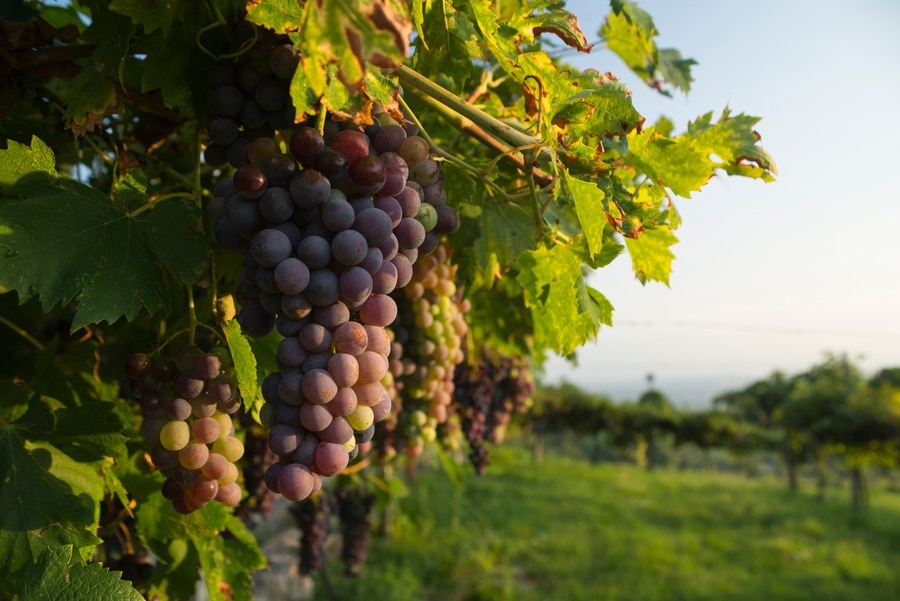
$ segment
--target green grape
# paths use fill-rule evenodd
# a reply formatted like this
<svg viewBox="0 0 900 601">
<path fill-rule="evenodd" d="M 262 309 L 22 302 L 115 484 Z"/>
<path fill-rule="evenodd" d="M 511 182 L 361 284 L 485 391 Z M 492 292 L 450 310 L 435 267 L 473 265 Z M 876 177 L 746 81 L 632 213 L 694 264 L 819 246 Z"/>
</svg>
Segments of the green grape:
<svg viewBox="0 0 900 601">
<path fill-rule="evenodd" d="M 212 451 L 222 455 L 229 461 L 233 463 L 242 457 L 244 452 L 243 444 L 236 438 L 232 436 L 228 436 L 224 438 L 216 440 L 212 445 Z"/>
<path fill-rule="evenodd" d="M 170 421 L 161 428 L 159 435 L 160 444 L 169 451 L 179 451 L 185 447 L 190 441 L 191 433 L 190 426 L 184 421 Z"/>
</svg>

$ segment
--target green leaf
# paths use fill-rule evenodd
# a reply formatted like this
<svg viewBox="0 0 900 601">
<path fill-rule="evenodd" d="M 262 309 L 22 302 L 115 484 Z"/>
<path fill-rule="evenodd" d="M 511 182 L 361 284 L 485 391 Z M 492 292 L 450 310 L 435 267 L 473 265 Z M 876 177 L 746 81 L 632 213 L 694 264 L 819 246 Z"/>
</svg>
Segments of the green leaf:
<svg viewBox="0 0 900 601">
<path fill-rule="evenodd" d="M 89 599 L 93 601 L 142 601 L 143 597 L 128 581 L 121 579 L 121 572 L 111 572 L 97 563 L 85 564 L 73 559 L 73 550 L 71 546 L 57 546 L 49 549 L 42 554 L 39 561 L 34 564 L 23 574 L 20 601 L 81 601 Z"/>
<path fill-rule="evenodd" d="M 448 0 L 439 0 L 428 5 L 421 18 L 416 17 L 418 38 L 416 43 L 417 49 L 412 58 L 413 65 L 419 72 L 441 74 L 450 79 L 455 85 L 457 92 L 470 75 L 474 76 L 477 72 L 472 60 L 483 58 L 484 52 L 480 44 L 482 37 L 469 15 L 464 12 Z"/>
<path fill-rule="evenodd" d="M 257 368 L 257 361 L 248 339 L 242 334 L 240 326 L 236 320 L 232 320 L 222 328 L 233 360 L 238 387 L 244 404 L 245 410 L 250 412 L 254 419 L 259 423 L 259 412 L 264 402 L 261 395 L 259 374 Z"/>
<path fill-rule="evenodd" d="M 690 86 L 692 79 L 690 71 L 691 67 L 698 63 L 692 59 L 683 59 L 681 53 L 676 49 L 670 48 L 658 50 L 658 69 L 664 80 L 669 82 L 677 88 L 687 92 L 690 90 Z"/>
<path fill-rule="evenodd" d="M 625 157 L 625 162 L 648 176 L 655 182 L 672 190 L 675 194 L 689 198 L 692 192 L 700 190 L 713 175 L 713 163 L 707 150 L 700 147 L 696 140 L 689 136 L 681 136 L 669 138 L 660 134 L 651 126 L 640 132 L 635 131 L 628 135 L 628 153 Z"/>
<path fill-rule="evenodd" d="M 663 84 L 668 83 L 685 92 L 689 92 L 691 80 L 690 67 L 698 63 L 691 59 L 683 59 L 676 49 L 659 49 L 655 39 L 659 33 L 650 15 L 630 0 L 611 0 L 612 11 L 598 33 L 606 44 L 607 48 L 619 56 L 632 71 L 652 87 L 669 96 L 669 92 L 663 88 Z"/>
<path fill-rule="evenodd" d="M 29 411 L 18 420 L 11 423 L 0 421 L 0 507 L 5 508 L 0 514 L 0 590 L 21 570 L 37 561 L 45 549 L 58 545 L 74 545 L 77 549 L 91 550 L 100 540 L 92 533 L 96 526 L 97 497 L 102 495 L 102 487 L 95 469 L 89 464 L 77 464 L 51 445 L 32 443 L 33 431 L 43 432 L 52 422 L 52 416 L 46 406 L 35 398 L 30 404 Z"/>
<path fill-rule="evenodd" d="M 76 302 L 76 313 L 71 329 L 102 321 L 115 322 L 121 315 L 132 321 L 143 307 L 151 315 L 162 309 L 168 311 L 171 306 L 171 277 L 179 284 L 193 284 L 206 264 L 206 240 L 195 229 L 199 210 L 192 204 L 176 200 L 161 203 L 143 217 L 135 218 L 112 204 L 110 197 L 95 189 L 57 174 L 43 144 L 35 138 L 32 143 L 35 150 L 11 141 L 8 149 L 0 152 L 0 282 L 0 292 L 16 290 L 22 303 L 37 294 L 46 312 L 57 303 Z M 34 171 L 22 174 L 22 165 L 31 161 L 37 162 Z"/>
<path fill-rule="evenodd" d="M 484 204 L 474 219 L 466 218 L 460 228 L 462 235 L 458 246 L 469 250 L 464 251 L 468 264 L 468 272 L 477 286 L 491 287 L 495 278 L 504 276 L 520 254 L 534 248 L 535 226 L 530 216 L 520 206 L 506 205 Z"/>
<path fill-rule="evenodd" d="M 115 414 L 115 408 L 111 403 L 96 401 L 77 407 L 59 409 L 55 412 L 56 426 L 50 434 L 50 441 L 71 457 L 84 461 L 96 461 L 109 457 L 114 457 L 124 450 L 128 439 L 123 435 L 124 426 Z"/>
<path fill-rule="evenodd" d="M 8 141 L 8 150 L 2 152 L 0 164 L 0 191 L 16 184 L 26 176 L 36 177 L 40 174 L 50 178 L 57 175 L 55 167 L 55 157 L 52 150 L 41 139 L 32 136 L 32 144 L 31 148 L 12 140 Z"/>
<path fill-rule="evenodd" d="M 297 48 L 301 57 L 301 65 L 313 92 L 317 95 L 324 94 L 327 82 L 324 75 L 331 64 L 337 66 L 338 78 L 353 93 L 361 91 L 364 78 L 370 61 L 376 61 L 379 65 L 400 64 L 406 57 L 411 26 L 405 4 L 381 0 L 365 2 L 306 2 L 303 7 L 302 17 L 300 21 L 303 34 L 299 38 Z M 278 20 L 278 16 L 272 15 L 272 21 Z"/>
<path fill-rule="evenodd" d="M 571 177 L 567 171 L 563 173 L 565 185 L 573 199 L 577 215 L 588 244 L 589 252 L 592 258 L 601 252 L 604 244 L 604 231 L 608 223 L 603 206 L 604 192 L 594 183 Z"/>
<path fill-rule="evenodd" d="M 230 515 L 226 527 L 229 537 L 210 537 L 194 540 L 197 549 L 210 601 L 230 601 L 234 599 L 250 599 L 252 590 L 252 573 L 265 567 L 267 563 L 254 536 L 238 518 Z"/>
<path fill-rule="evenodd" d="M 632 261 L 633 270 L 639 281 L 643 284 L 650 280 L 662 282 L 668 286 L 672 262 L 675 258 L 669 247 L 679 241 L 669 228 L 662 226 L 653 229 L 647 229 L 636 238 L 625 237 L 625 243 Z"/>
<path fill-rule="evenodd" d="M 182 0 L 112 0 L 109 5 L 110 11 L 130 17 L 134 24 L 143 26 L 145 34 L 150 34 L 161 28 L 164 38 L 168 36 L 175 18 L 180 15 Z"/>
<path fill-rule="evenodd" d="M 742 113 L 732 117 L 727 106 L 718 121 L 712 123 L 712 112 L 707 113 L 688 125 L 688 135 L 694 138 L 694 144 L 711 155 L 715 155 L 720 160 L 713 163 L 714 168 L 722 169 L 730 175 L 738 175 L 761 179 L 767 182 L 773 181 L 778 170 L 771 156 L 758 144 L 760 137 L 752 128 L 760 119 Z"/>
<path fill-rule="evenodd" d="M 164 498 L 161 493 L 154 493 L 144 502 L 139 505 L 136 511 L 139 535 L 152 551 L 173 540 L 180 539 L 193 540 L 217 535 L 224 529 L 229 517 L 228 509 L 218 503 L 209 503 L 199 510 L 187 515 L 178 514 L 172 506 L 171 502 Z"/>
<path fill-rule="evenodd" d="M 91 23 L 82 36 L 85 41 L 97 43 L 97 47 L 84 69 L 106 74 L 112 81 L 123 82 L 123 69 L 126 58 L 130 54 L 131 39 L 137 28 L 128 17 L 106 10 L 93 10 L 91 14 Z"/>
<path fill-rule="evenodd" d="M 301 5 L 295 0 L 248 0 L 246 20 L 268 27 L 278 33 L 296 32 L 303 16 Z"/>
<path fill-rule="evenodd" d="M 571 354 L 580 346 L 595 336 L 600 326 L 611 323 L 612 307 L 601 294 L 587 285 L 583 278 L 580 260 L 571 247 L 558 245 L 550 248 L 543 246 L 522 254 L 519 259 L 520 272 L 517 278 L 524 290 L 526 306 L 532 311 L 536 347 L 552 350 L 563 355 Z"/>
</svg>

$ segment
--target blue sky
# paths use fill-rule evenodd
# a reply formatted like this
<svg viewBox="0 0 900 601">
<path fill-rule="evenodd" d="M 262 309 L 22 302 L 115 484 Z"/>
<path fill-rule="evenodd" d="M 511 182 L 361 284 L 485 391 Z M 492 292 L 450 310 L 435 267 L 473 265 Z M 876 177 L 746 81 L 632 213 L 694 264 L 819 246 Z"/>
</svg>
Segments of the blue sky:
<svg viewBox="0 0 900 601">
<path fill-rule="evenodd" d="M 665 99 L 628 74 L 617 57 L 599 46 L 590 55 L 572 54 L 566 58 L 579 67 L 615 72 L 632 90 L 635 106 L 651 122 L 665 114 L 682 131 L 689 121 L 713 109 L 717 116 L 724 107 L 762 117 L 757 126 L 764 147 L 775 157 L 780 175 L 774 184 L 720 177 L 691 199 L 675 199 L 684 219 L 669 288 L 653 283 L 643 287 L 634 279 L 627 257 L 596 273 L 589 280 L 615 304 L 615 326 L 581 349 L 577 368 L 557 359 L 547 365 L 546 381 L 563 379 L 600 391 L 630 382 L 640 391 L 649 372 L 663 391 L 685 379 L 715 379 L 720 387 L 739 387 L 776 369 L 796 374 L 822 359 L 825 352 L 846 353 L 867 372 L 900 364 L 900 190 L 900 138 L 898 61 L 900 57 L 900 3 L 885 1 L 855 3 L 758 0 L 752 4 L 709 0 L 645 0 L 638 5 L 651 14 L 660 33 L 658 43 L 697 60 L 691 92 Z M 595 0 L 567 2 L 593 40 L 609 5 Z"/>
</svg>

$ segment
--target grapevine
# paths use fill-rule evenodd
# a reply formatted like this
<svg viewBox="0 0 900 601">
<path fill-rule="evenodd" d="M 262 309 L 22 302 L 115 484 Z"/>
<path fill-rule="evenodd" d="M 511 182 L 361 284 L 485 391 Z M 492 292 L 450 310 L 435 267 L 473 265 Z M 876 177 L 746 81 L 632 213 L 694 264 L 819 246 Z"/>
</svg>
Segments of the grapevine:
<svg viewBox="0 0 900 601">
<path fill-rule="evenodd" d="M 5 360 L 0 371 L 0 483 L 19 493 L 0 510 L 0 598 L 39 598 L 50 583 L 65 582 L 72 595 L 122 599 L 188 600 L 201 579 L 212 601 L 251 599 L 251 574 L 266 563 L 249 527 L 272 514 L 278 495 L 303 508 L 308 540 L 303 570 L 312 570 L 327 506 L 344 526 L 346 573 L 359 575 L 374 504 L 372 483 L 389 490 L 393 461 L 413 460 L 435 442 L 452 448 L 467 439 L 478 472 L 486 465 L 485 442 L 500 442 L 511 414 L 523 409 L 533 388 L 529 370 L 552 353 L 570 355 L 612 321 L 612 305 L 585 277 L 628 253 L 640 281 L 668 281 L 679 218 L 675 203 L 701 189 L 717 172 L 773 180 L 776 166 L 759 144 L 755 117 L 729 112 L 701 117 L 680 135 L 670 125 L 645 123 L 628 90 L 610 74 L 580 73 L 546 51 L 549 40 L 584 53 L 591 49 L 577 19 L 558 4 L 458 2 L 426 4 L 211 0 L 203 3 L 63 2 L 13 0 L 0 10 L 0 344 Z M 657 63 L 656 28 L 633 3 L 615 3 L 602 37 L 640 40 L 647 56 L 622 56 L 636 70 Z M 662 65 L 657 87 L 685 87 L 691 62 Z M 115 527 L 127 532 L 134 545 L 108 538 Z M 128 571 L 134 587 L 100 565 Z"/>
</svg>

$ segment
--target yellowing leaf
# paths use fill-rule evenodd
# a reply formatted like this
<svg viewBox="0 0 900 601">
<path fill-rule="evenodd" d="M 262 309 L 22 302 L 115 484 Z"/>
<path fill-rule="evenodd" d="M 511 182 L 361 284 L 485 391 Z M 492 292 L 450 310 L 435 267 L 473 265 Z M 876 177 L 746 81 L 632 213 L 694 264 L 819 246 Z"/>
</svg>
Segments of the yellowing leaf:
<svg viewBox="0 0 900 601">
<path fill-rule="evenodd" d="M 671 264 L 675 257 L 669 247 L 679 241 L 668 227 L 658 227 L 646 230 L 636 238 L 625 238 L 626 247 L 631 258 L 633 270 L 639 281 L 643 284 L 650 280 L 658 281 L 668 285 L 671 271 Z"/>
</svg>

